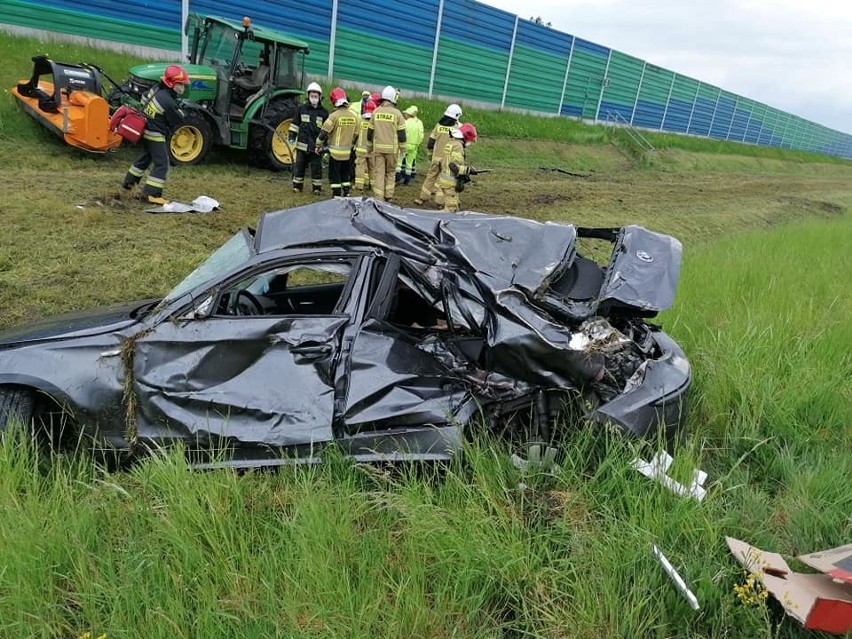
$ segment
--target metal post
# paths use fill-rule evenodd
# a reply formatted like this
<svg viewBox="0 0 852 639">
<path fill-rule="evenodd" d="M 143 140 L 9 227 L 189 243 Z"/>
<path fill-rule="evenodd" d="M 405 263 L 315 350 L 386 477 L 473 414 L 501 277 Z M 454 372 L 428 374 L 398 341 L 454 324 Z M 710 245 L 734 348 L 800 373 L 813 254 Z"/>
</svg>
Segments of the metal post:
<svg viewBox="0 0 852 639">
<path fill-rule="evenodd" d="M 701 86 L 701 82 L 699 80 L 697 87 L 690 112 L 686 128 L 686 134 L 689 134 L 689 131 L 693 117 L 698 96 L 699 96 Z"/>
<path fill-rule="evenodd" d="M 780 140 L 779 147 L 783 148 L 785 141 L 786 136 L 792 117 L 790 114 L 785 113 L 786 119 L 784 123 L 784 128 L 780 136 Z"/>
<path fill-rule="evenodd" d="M 643 62 L 643 66 L 639 82 L 634 100 L 633 109 L 629 123 L 632 127 L 634 119 L 643 82 L 647 66 L 647 62 Z"/>
<path fill-rule="evenodd" d="M 189 60 L 189 52 L 188 35 L 186 32 L 186 28 L 189 12 L 189 0 L 181 0 L 181 23 L 180 27 L 181 39 L 181 60 L 185 62 Z"/>
<path fill-rule="evenodd" d="M 758 131 L 757 137 L 757 141 L 758 145 L 761 145 L 761 137 L 764 130 L 768 131 L 771 129 L 767 125 L 768 120 L 771 116 L 770 110 L 771 108 L 765 105 L 764 113 Z"/>
<path fill-rule="evenodd" d="M 730 140 L 730 136 L 732 129 L 733 124 L 736 117 L 739 103 L 739 96 L 735 96 L 735 104 L 728 130 L 726 134 L 726 141 Z"/>
<path fill-rule="evenodd" d="M 752 101 L 751 107 L 744 130 L 742 139 L 739 141 L 744 142 L 748 131 L 749 124 L 750 124 L 755 107 L 755 103 Z"/>
<path fill-rule="evenodd" d="M 601 87 L 599 95 L 598 102 L 595 115 L 595 124 L 599 118 L 603 95 L 605 89 L 608 85 L 608 71 L 610 66 L 612 54 L 612 49 L 609 49 L 609 52 L 603 78 L 602 77 L 601 83 Z"/>
<path fill-rule="evenodd" d="M 712 128 L 715 121 L 719 103 L 721 98 L 722 92 L 721 87 L 719 89 L 711 118 L 710 124 L 707 132 L 706 137 L 711 137 Z"/>
<path fill-rule="evenodd" d="M 433 51 L 428 92 L 428 97 L 432 97 L 433 92 L 439 46 L 444 4 L 444 0 L 439 0 L 438 12 Z"/>
<path fill-rule="evenodd" d="M 565 72 L 564 74 L 562 90 L 559 107 L 557 114 L 560 115 L 564 104 L 564 98 L 569 74 L 569 70 L 571 65 L 576 37 L 572 36 L 571 45 L 569 49 L 569 55 L 567 60 Z"/>
<path fill-rule="evenodd" d="M 331 25 L 329 45 L 329 54 L 328 63 L 327 78 L 329 81 L 333 79 L 335 46 L 336 42 L 336 33 L 338 9 L 338 0 L 333 0 L 332 5 Z"/>
<path fill-rule="evenodd" d="M 660 125 L 659 130 L 664 130 L 663 128 L 667 114 L 668 108 L 670 102 L 674 84 L 677 76 L 676 72 L 673 76 L 671 84 L 668 92 L 667 99 Z"/>
<path fill-rule="evenodd" d="M 512 38 L 507 66 L 501 102 L 501 110 L 504 106 L 508 88 L 514 51 L 516 39 L 519 18 L 516 14 L 514 24 Z"/>
</svg>

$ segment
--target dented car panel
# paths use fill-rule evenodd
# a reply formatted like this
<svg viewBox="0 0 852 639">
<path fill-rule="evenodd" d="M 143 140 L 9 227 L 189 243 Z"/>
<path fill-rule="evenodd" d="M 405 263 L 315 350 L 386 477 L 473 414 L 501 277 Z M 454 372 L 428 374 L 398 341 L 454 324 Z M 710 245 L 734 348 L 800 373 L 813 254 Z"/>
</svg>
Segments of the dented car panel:
<svg viewBox="0 0 852 639">
<path fill-rule="evenodd" d="M 253 466 L 283 463 L 294 456 L 310 462 L 332 440 L 355 459 L 440 459 L 456 453 L 467 435 L 479 428 L 507 429 L 508 415 L 527 415 L 531 437 L 546 435 L 565 404 L 574 402 L 582 420 L 614 424 L 630 436 L 671 438 L 683 425 L 691 370 L 678 344 L 646 320 L 673 303 L 682 250 L 678 240 L 633 225 L 617 229 L 578 229 L 573 226 L 477 213 L 452 214 L 406 210 L 369 199 L 344 198 L 262 215 L 255 233 L 245 230 L 233 236 L 160 302 L 53 320 L 45 325 L 0 334 L 0 383 L 30 387 L 47 394 L 67 408 L 85 430 L 117 448 L 182 441 L 199 450 L 229 449 L 226 465 Z M 598 264 L 577 251 L 582 238 L 604 240 L 613 246 L 608 263 Z"/>
</svg>

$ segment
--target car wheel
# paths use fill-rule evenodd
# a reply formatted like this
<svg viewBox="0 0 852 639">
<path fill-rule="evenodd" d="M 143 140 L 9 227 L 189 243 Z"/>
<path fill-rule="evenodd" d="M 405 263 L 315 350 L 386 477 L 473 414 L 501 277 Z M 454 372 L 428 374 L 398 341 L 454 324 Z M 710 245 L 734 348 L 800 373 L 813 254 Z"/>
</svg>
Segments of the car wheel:
<svg viewBox="0 0 852 639">
<path fill-rule="evenodd" d="M 20 421 L 26 424 L 32 420 L 34 413 L 34 393 L 29 389 L 18 387 L 0 387 L 0 432 L 6 431 L 10 423 L 14 420 Z"/>
<path fill-rule="evenodd" d="M 172 133 L 169 139 L 169 148 L 172 164 L 179 165 L 193 165 L 201 163 L 207 155 L 212 145 L 212 129 L 210 124 L 204 116 L 194 111 L 188 111 L 180 124 Z"/>
<path fill-rule="evenodd" d="M 295 146 L 288 143 L 288 131 L 299 106 L 295 100 L 278 100 L 268 105 L 263 116 L 262 124 L 252 125 L 250 129 L 250 161 L 256 166 L 278 171 L 290 169 L 295 159 Z"/>
</svg>

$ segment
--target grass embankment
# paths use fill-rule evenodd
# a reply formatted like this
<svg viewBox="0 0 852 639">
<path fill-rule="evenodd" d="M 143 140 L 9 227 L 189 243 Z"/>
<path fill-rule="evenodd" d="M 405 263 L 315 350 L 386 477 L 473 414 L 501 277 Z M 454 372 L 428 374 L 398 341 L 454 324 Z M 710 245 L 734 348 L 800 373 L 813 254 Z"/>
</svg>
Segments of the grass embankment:
<svg viewBox="0 0 852 639">
<path fill-rule="evenodd" d="M 497 449 L 480 443 L 463 462 L 447 470 L 388 474 L 332 460 L 321 467 L 274 473 L 190 472 L 177 454 L 144 462 L 129 473 L 108 474 L 66 458 L 40 469 L 30 452 L 7 443 L 0 451 L 0 556 L 5 557 L 0 592 L 0 623 L 11 636 L 71 637 L 88 630 L 114 637 L 237 636 L 466 637 L 522 636 L 561 637 L 775 637 L 762 608 L 742 607 L 732 588 L 744 579 L 722 543 L 726 533 L 790 554 L 842 543 L 852 535 L 849 447 L 852 430 L 851 300 L 836 270 L 852 268 L 847 247 L 852 240 L 852 227 L 845 218 L 740 234 L 694 251 L 686 264 L 677 307 L 664 319 L 689 352 L 696 373 L 693 435 L 679 459 L 681 475 L 694 463 L 710 472 L 709 495 L 702 504 L 674 496 L 626 467 L 635 452 L 623 441 L 601 446 L 601 432 L 580 432 L 566 447 L 562 471 L 552 478 L 521 476 Z M 651 543 L 658 544 L 688 580 L 703 608 L 693 614 L 649 554 Z M 777 637 L 814 637 L 786 619 Z"/>
<path fill-rule="evenodd" d="M 0 627 L 4 636 L 75 637 L 87 631 L 112 637 L 378 636 L 774 637 L 763 610 L 739 605 L 732 587 L 744 579 L 721 540 L 728 533 L 791 555 L 846 542 L 852 537 L 849 440 L 852 436 L 852 301 L 848 293 L 852 169 L 847 162 L 733 144 L 721 153 L 700 153 L 700 146 L 664 150 L 647 169 L 638 170 L 605 143 L 600 129 L 572 122 L 473 112 L 484 137 L 471 151 L 474 163 L 501 169 L 463 193 L 468 208 L 604 226 L 634 222 L 679 236 L 686 249 L 676 306 L 661 319 L 689 355 L 695 374 L 690 437 L 677 465 L 681 477 L 697 464 L 710 473 L 710 493 L 703 505 L 677 498 L 626 468 L 635 452 L 622 440 L 602 446 L 600 433 L 583 432 L 566 445 L 562 471 L 554 478 L 521 477 L 498 449 L 483 444 L 450 470 L 387 474 L 333 460 L 319 468 L 273 473 L 190 472 L 177 455 L 147 461 L 128 473 L 107 474 L 82 460 L 58 459 L 43 467 L 29 451 L 7 440 L 0 452 Z M 221 200 L 224 211 L 208 216 L 147 216 L 116 188 L 136 149 L 98 158 L 75 152 L 36 126 L 3 95 L 0 100 L 0 239 L 0 327 L 71 308 L 162 294 L 238 227 L 254 223 L 259 212 L 313 201 L 289 192 L 287 177 L 248 168 L 241 154 L 218 152 L 206 166 L 174 169 L 167 191 L 183 200 L 204 192 Z M 36 41 L 0 36 L 3 87 L 28 74 Z M 692 614 L 650 555 L 650 543 L 657 543 L 687 579 L 703 608 Z M 95 60 L 120 77 L 130 58 L 52 43 L 47 50 L 58 60 Z M 782 637 L 815 637 L 786 619 L 776 634 Z M 417 191 L 399 189 L 400 204 L 410 205 Z M 524 125 L 528 139 L 512 139 L 512 127 Z M 568 176 L 538 167 L 561 168 L 587 177 Z M 428 123 L 443 106 L 426 104 Z"/>
</svg>

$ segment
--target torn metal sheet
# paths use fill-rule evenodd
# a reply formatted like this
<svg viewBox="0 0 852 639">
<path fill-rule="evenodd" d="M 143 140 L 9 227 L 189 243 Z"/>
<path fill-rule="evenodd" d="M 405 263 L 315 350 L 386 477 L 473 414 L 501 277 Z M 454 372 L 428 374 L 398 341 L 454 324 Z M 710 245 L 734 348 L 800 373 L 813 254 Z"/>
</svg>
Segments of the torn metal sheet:
<svg viewBox="0 0 852 639">
<path fill-rule="evenodd" d="M 182 441 L 199 450 L 228 449 L 227 463 L 236 465 L 277 464 L 290 457 L 316 459 L 331 441 L 356 458 L 432 459 L 453 454 L 465 435 L 484 427 L 517 439 L 549 443 L 558 419 L 587 420 L 618 425 L 630 436 L 671 438 L 683 424 L 691 376 L 688 361 L 674 340 L 646 320 L 672 303 L 680 265 L 680 243 L 634 225 L 618 229 L 591 229 L 474 212 L 459 214 L 406 210 L 370 199 L 342 198 L 262 215 L 256 229 L 239 231 L 162 299 L 53 319 L 0 334 L 0 394 L 11 384 L 41 392 L 68 407 L 84 430 L 121 448 Z M 613 248 L 608 263 L 598 264 L 578 252 L 578 238 L 605 239 Z"/>
</svg>

